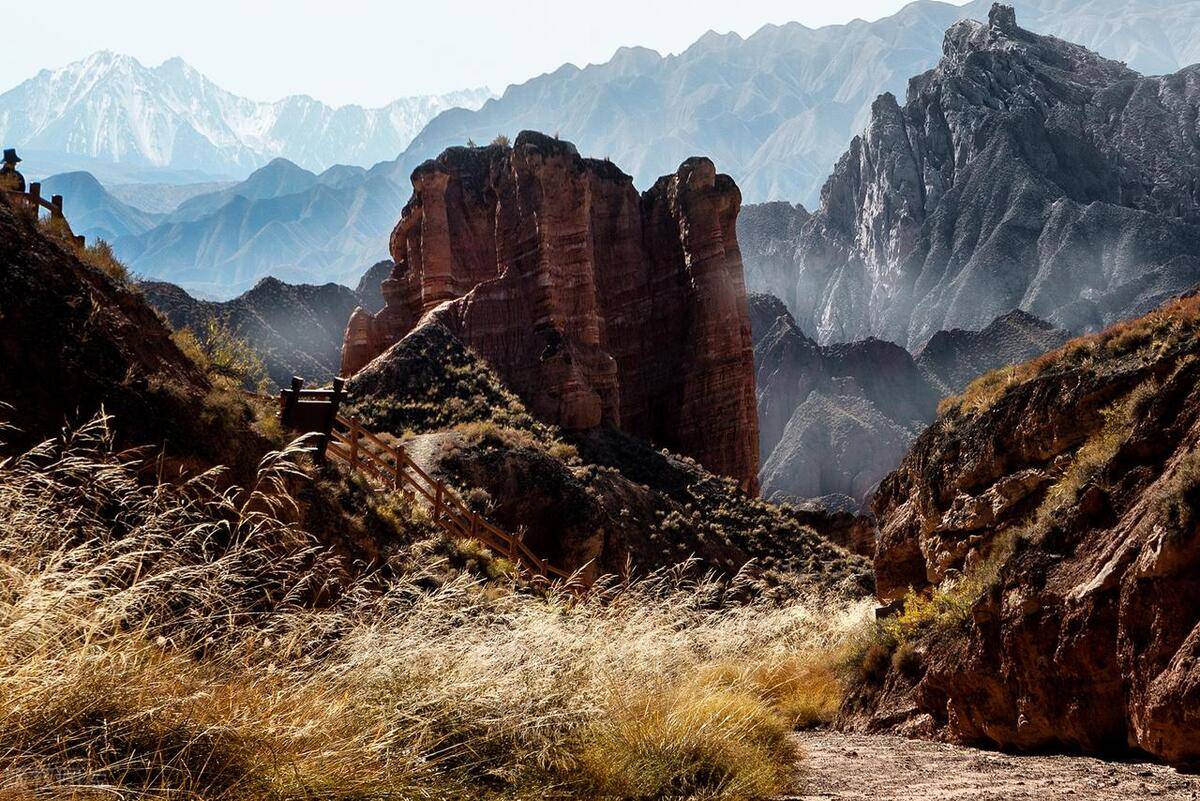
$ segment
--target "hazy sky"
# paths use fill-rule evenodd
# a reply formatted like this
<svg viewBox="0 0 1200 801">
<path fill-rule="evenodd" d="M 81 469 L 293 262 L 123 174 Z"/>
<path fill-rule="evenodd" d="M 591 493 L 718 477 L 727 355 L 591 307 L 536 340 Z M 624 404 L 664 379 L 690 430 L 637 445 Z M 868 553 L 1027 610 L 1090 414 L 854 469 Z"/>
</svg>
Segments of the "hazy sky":
<svg viewBox="0 0 1200 801">
<path fill-rule="evenodd" d="M 100 48 L 127 53 L 151 67 L 177 54 L 230 91 L 261 101 L 303 92 L 331 104 L 381 105 L 398 97 L 487 84 L 497 91 L 569 62 L 579 65 L 606 61 L 619 45 L 644 45 L 663 52 L 678 52 L 709 29 L 750 34 L 765 24 L 796 20 L 812 27 L 889 15 L 906 4 L 901 0 L 586 0 L 220 0 L 0 0 L 5 22 L 4 45 L 0 49 L 0 92 L 8 89 L 42 69 L 62 66 Z"/>
</svg>

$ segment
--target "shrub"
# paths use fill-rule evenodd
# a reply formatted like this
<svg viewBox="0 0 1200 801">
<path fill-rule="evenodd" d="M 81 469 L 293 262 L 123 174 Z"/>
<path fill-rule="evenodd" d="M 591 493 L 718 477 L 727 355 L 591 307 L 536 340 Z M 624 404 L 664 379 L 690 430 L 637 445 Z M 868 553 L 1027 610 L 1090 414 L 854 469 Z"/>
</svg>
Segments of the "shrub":
<svg viewBox="0 0 1200 801">
<path fill-rule="evenodd" d="M 173 333 L 173 339 L 182 352 L 186 355 L 216 383 L 222 386 L 238 387 L 263 393 L 271 386 L 264 362 L 252 345 L 232 331 L 226 323 L 215 317 L 209 317 L 199 335 L 187 327 Z"/>
<path fill-rule="evenodd" d="M 117 282 L 126 286 L 132 285 L 131 277 L 125 265 L 115 257 L 112 247 L 105 240 L 99 239 L 93 245 L 82 248 L 78 251 L 81 259 L 86 263 L 100 270 Z"/>
<path fill-rule="evenodd" d="M 1179 534 L 1190 530 L 1197 523 L 1197 512 L 1200 506 L 1200 451 L 1191 451 L 1182 458 L 1169 477 L 1155 492 L 1154 501 L 1155 510 L 1168 531 Z"/>
<path fill-rule="evenodd" d="M 493 140 L 491 145 L 506 148 L 511 147 L 511 142 L 508 136 L 504 134 L 498 134 Z"/>
</svg>

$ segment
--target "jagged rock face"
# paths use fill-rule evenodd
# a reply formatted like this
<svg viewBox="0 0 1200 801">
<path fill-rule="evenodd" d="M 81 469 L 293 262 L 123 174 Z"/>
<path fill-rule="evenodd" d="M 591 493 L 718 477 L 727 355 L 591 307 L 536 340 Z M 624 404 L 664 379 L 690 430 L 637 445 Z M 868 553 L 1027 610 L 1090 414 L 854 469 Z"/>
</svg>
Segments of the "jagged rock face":
<svg viewBox="0 0 1200 801">
<path fill-rule="evenodd" d="M 1045 321 L 1019 310 L 1015 310 L 996 319 L 981 331 L 951 330 L 936 333 L 915 356 L 916 365 L 943 396 L 961 392 L 976 378 L 1000 366 L 1020 363 L 1058 348 L 1070 338 L 1068 333 Z"/>
<path fill-rule="evenodd" d="M 820 210 L 804 225 L 796 246 L 793 311 L 800 325 L 822 342 L 855 340 L 872 334 L 916 349 L 938 330 L 979 327 L 1016 307 L 1073 331 L 1091 330 L 1145 312 L 1200 280 L 1200 144 L 1194 127 L 1200 100 L 1200 67 L 1189 67 L 1171 76 L 1146 78 L 1077 46 L 1018 28 L 1011 8 L 996 5 L 987 24 L 958 22 L 947 32 L 940 66 L 911 81 L 906 106 L 887 93 L 876 100 L 866 131 L 854 140 L 824 188 Z"/>
<path fill-rule="evenodd" d="M 384 307 L 385 303 L 382 292 L 382 282 L 389 277 L 395 263 L 387 259 L 374 263 L 362 276 L 356 287 L 355 292 L 365 310 L 373 314 L 377 313 Z"/>
<path fill-rule="evenodd" d="M 749 292 L 767 294 L 780 298 L 789 310 L 797 307 L 795 272 L 795 255 L 797 244 L 803 225 L 811 216 L 804 206 L 781 202 L 744 205 L 738 218 L 737 233 L 745 267 L 746 284 Z"/>
<path fill-rule="evenodd" d="M 751 296 L 751 316 L 757 326 L 768 326 L 765 334 L 755 334 L 760 450 L 764 461 L 759 475 L 765 498 L 793 501 L 819 499 L 827 508 L 859 508 L 880 479 L 898 464 L 910 444 L 933 417 L 938 397 L 906 351 L 894 344 L 873 340 L 824 348 L 803 334 L 777 298 L 757 294 Z"/>
<path fill-rule="evenodd" d="M 874 339 L 822 347 L 804 334 L 778 298 L 755 293 L 750 296 L 758 395 L 760 451 L 763 461 L 759 476 L 765 497 L 796 502 L 812 501 L 827 509 L 860 510 L 879 481 L 898 465 L 917 436 L 932 422 L 939 399 L 961 390 L 975 378 L 991 370 L 1038 356 L 1064 343 L 1065 333 L 1019 310 L 996 319 L 982 331 L 938 332 L 915 359 L 897 345 Z"/>
<path fill-rule="evenodd" d="M 689 456 L 755 490 L 758 459 L 753 360 L 741 260 L 735 229 L 741 199 L 737 187 L 705 158 L 690 159 L 640 197 L 628 177 L 609 162 L 581 158 L 571 144 L 524 131 L 512 147 L 453 148 L 413 172 L 414 194 L 390 240 L 395 268 L 381 288 L 387 305 L 377 316 L 358 310 L 347 327 L 342 372 L 352 375 L 424 320 L 438 322 L 487 360 L 537 417 L 575 431 L 609 425 Z"/>
<path fill-rule="evenodd" d="M 921 437 L 898 470 L 883 482 L 873 504 L 880 526 L 875 563 L 878 595 L 888 601 L 909 591 L 951 586 L 958 576 L 988 576 L 962 624 L 936 630 L 919 645 L 921 671 L 911 682 L 893 674 L 878 697 L 865 704 L 873 726 L 892 726 L 896 695 L 911 699 L 910 715 L 925 715 L 949 737 L 1015 748 L 1067 747 L 1099 751 L 1137 748 L 1174 764 L 1200 764 L 1200 461 L 1196 456 L 1200 441 L 1200 302 L 1193 298 L 1111 331 L 1070 345 L 1015 372 L 1012 382 L 945 414 Z"/>
</svg>

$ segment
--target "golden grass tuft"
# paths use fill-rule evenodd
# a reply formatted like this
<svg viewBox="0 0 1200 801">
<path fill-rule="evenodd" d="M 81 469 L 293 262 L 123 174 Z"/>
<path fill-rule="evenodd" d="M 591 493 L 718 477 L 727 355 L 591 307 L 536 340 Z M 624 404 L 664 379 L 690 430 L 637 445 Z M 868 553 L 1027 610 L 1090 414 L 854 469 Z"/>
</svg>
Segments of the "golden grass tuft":
<svg viewBox="0 0 1200 801">
<path fill-rule="evenodd" d="M 293 448 L 267 456 L 253 488 L 221 490 L 213 473 L 179 486 L 145 486 L 109 453 L 109 420 L 105 419 L 0 466 L 0 797 L 150 797 L 170 799 L 240 799 L 762 798 L 788 791 L 797 759 L 788 732 L 793 726 L 828 719 L 841 691 L 827 658 L 866 611 L 816 599 L 787 604 L 725 602 L 727 586 L 674 570 L 629 583 L 603 585 L 587 597 L 499 592 L 463 576 L 434 582 L 418 571 L 384 586 L 348 581 L 346 566 L 288 521 L 294 510 L 284 488 L 297 479 Z"/>
</svg>

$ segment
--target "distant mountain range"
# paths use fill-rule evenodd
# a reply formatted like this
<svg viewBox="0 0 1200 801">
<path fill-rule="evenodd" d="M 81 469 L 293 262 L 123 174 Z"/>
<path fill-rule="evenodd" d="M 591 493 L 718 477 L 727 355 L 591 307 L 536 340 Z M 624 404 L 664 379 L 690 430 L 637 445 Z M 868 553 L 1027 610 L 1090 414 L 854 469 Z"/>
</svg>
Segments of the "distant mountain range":
<svg viewBox="0 0 1200 801">
<path fill-rule="evenodd" d="M 578 69 L 570 65 L 509 89 L 477 110 L 451 109 L 433 119 L 398 158 L 368 168 L 336 166 L 318 173 L 304 157 L 270 161 L 240 184 L 188 196 L 151 229 L 118 234 L 118 252 L 139 274 L 175 282 L 205 296 L 231 297 L 270 274 L 299 284 L 351 280 L 370 264 L 387 257 L 387 238 L 412 190 L 409 177 L 415 167 L 448 146 L 480 142 L 530 126 L 572 138 L 587 155 L 609 155 L 631 171 L 640 187 L 675 169 L 684 158 L 702 152 L 736 178 L 747 202 L 777 196 L 815 208 L 818 191 L 852 137 L 871 120 L 871 105 L 881 90 L 898 90 L 939 60 L 947 27 L 961 17 L 987 18 L 987 5 L 980 0 L 962 6 L 919 0 L 886 19 L 813 29 L 797 24 L 767 27 L 750 37 L 708 35 L 679 56 L 662 57 L 648 50 L 623 49 L 609 63 Z M 1130 6 L 1115 0 L 1019 0 L 1023 23 L 1036 30 L 1061 33 L 1152 73 L 1200 58 L 1200 20 L 1200 2 L 1145 2 Z M 768 261 L 747 258 L 748 285 L 784 298 L 803 330 L 817 337 L 816 326 L 797 304 L 794 257 L 797 229 L 809 219 L 803 208 L 777 208 L 760 220 L 791 235 L 775 239 Z M 130 75 L 191 75 L 185 64 L 170 62 L 154 71 L 112 55 L 91 59 L 107 77 L 81 96 L 103 98 Z M 162 191 L 139 205 L 136 187 L 121 187 L 122 202 L 163 214 Z M 980 327 L 1006 309 L 998 307 L 967 321 L 949 319 L 934 327 Z M 194 84 L 193 97 L 231 97 L 196 77 Z M 0 96 L 0 131 L 13 130 L 14 108 L 6 105 Z M 326 160 L 352 161 L 334 151 L 336 137 L 320 143 L 332 153 Z M 86 103 L 62 114 L 84 124 Z M 90 141 L 117 141 L 122 137 L 89 133 Z M 53 83 L 46 72 L 23 85 Z M 250 163 L 261 154 L 234 146 Z M 874 332 L 862 329 L 843 338 L 859 338 Z M 306 154 L 313 149 L 296 143 L 294 150 Z"/>
<path fill-rule="evenodd" d="M 873 100 L 884 91 L 903 97 L 910 78 L 932 68 L 941 56 L 945 30 L 959 18 L 986 19 L 992 0 L 975 0 L 963 6 L 920 0 L 883 19 L 810 29 L 799 23 L 766 26 L 748 38 L 709 33 L 679 55 L 664 56 L 643 48 L 623 48 L 607 63 L 579 68 L 569 65 L 506 90 L 502 97 L 476 110 L 454 110 L 436 117 L 414 140 L 401 160 L 404 173 L 446 148 L 472 139 L 483 144 L 500 132 L 511 136 L 524 129 L 558 132 L 588 154 L 609 157 L 632 174 L 642 189 L 692 155 L 705 154 L 736 180 L 747 203 L 780 199 L 816 207 L 823 183 L 848 142 L 867 122 Z M 1193 0 L 1017 0 L 1015 6 L 1026 27 L 1084 45 L 1147 74 L 1170 72 L 1200 60 L 1200 3 Z"/>
<path fill-rule="evenodd" d="M 822 344 L 878 337 L 917 351 L 940 329 L 980 329 L 996 317 L 1018 308 L 1071 332 L 1093 331 L 1145 313 L 1200 282 L 1200 149 L 1195 122 L 1200 111 L 1200 64 L 1163 77 L 1146 77 L 1075 44 L 1029 31 L 1011 7 L 996 5 L 987 22 L 963 21 L 950 27 L 939 67 L 913 79 L 905 104 L 885 93 L 872 105 L 871 118 L 841 157 L 815 212 L 768 215 L 772 233 L 750 240 L 767 253 L 752 271 L 783 296 L 801 330 Z"/>
<path fill-rule="evenodd" d="M 386 171 L 336 167 L 318 175 L 278 158 L 232 187 L 188 199 L 149 230 L 133 231 L 112 241 L 118 256 L 139 276 L 172 282 L 202 296 L 224 299 L 245 291 L 267 276 L 297 284 L 335 282 L 352 285 L 368 266 L 388 257 L 388 236 L 412 190 Z M 72 199 L 65 201 L 70 216 Z"/>
<path fill-rule="evenodd" d="M 150 69 L 132 57 L 103 51 L 56 70 L 44 70 L 0 96 L 0 141 L 37 155 L 44 169 L 85 169 L 94 172 L 106 163 L 134 168 L 154 168 L 199 176 L 240 178 L 276 157 L 284 157 L 308 169 L 323 170 L 337 163 L 368 165 L 395 158 L 430 119 L 442 111 L 457 106 L 476 108 L 493 95 L 486 87 L 439 95 L 403 98 L 381 108 L 367 109 L 357 106 L 330 107 L 307 96 L 294 96 L 272 103 L 252 101 L 223 90 L 178 57 Z"/>
</svg>

